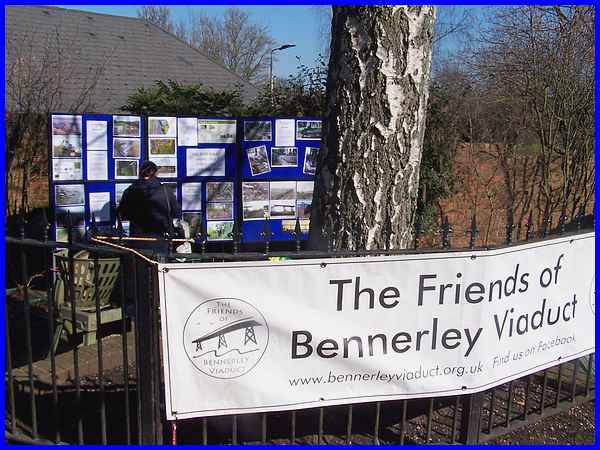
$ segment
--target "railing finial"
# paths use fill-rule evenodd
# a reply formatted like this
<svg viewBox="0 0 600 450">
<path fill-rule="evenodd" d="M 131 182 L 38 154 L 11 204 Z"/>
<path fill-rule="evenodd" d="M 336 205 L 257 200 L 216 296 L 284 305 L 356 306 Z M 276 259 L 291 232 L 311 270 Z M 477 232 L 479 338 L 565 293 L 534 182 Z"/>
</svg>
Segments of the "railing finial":
<svg viewBox="0 0 600 450">
<path fill-rule="evenodd" d="M 477 227 L 476 216 L 475 214 L 472 215 L 470 227 L 467 233 L 470 234 L 469 243 L 469 249 L 474 249 L 475 247 L 477 237 L 479 233 L 479 231 Z"/>
<path fill-rule="evenodd" d="M 507 246 L 513 245 L 512 244 L 513 240 L 514 220 L 513 209 L 509 207 L 507 216 L 506 233 L 506 238 L 505 242 Z"/>
<path fill-rule="evenodd" d="M 442 225 L 441 230 L 442 228 L 442 247 L 445 249 L 450 248 L 451 245 L 450 240 L 450 234 L 453 231 L 449 222 L 449 220 L 448 215 L 445 215 Z"/>
<path fill-rule="evenodd" d="M 422 232 L 422 216 L 418 214 L 415 224 L 414 246 L 414 249 L 418 249 L 420 246 L 420 240 Z"/>
<path fill-rule="evenodd" d="M 529 215 L 526 224 L 526 231 L 525 240 L 528 241 L 530 240 L 532 236 L 533 222 L 532 212 L 530 210 Z"/>
</svg>

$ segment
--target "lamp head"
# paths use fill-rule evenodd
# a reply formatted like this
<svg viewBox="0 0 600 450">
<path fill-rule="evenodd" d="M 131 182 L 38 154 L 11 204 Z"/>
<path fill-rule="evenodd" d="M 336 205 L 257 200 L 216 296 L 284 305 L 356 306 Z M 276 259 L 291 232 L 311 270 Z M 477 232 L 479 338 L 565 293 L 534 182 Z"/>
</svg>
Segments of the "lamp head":
<svg viewBox="0 0 600 450">
<path fill-rule="evenodd" d="M 273 50 L 284 50 L 289 48 L 296 47 L 296 45 L 294 44 L 285 44 Z"/>
</svg>

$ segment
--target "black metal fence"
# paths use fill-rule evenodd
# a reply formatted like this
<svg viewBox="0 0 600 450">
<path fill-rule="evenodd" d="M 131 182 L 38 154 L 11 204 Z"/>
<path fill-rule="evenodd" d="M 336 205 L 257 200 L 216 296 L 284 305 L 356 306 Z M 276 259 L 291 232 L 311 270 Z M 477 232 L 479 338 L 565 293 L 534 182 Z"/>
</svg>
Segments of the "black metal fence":
<svg viewBox="0 0 600 450">
<path fill-rule="evenodd" d="M 48 225 L 43 218 L 41 228 L 46 231 L 43 239 L 26 239 L 23 223 L 18 237 L 6 237 L 7 289 L 5 308 L 6 357 L 5 362 L 5 439 L 25 443 L 55 443 L 116 444 L 172 442 L 206 444 L 275 443 L 319 444 L 356 443 L 395 444 L 422 443 L 476 443 L 594 398 L 594 355 L 565 363 L 477 394 L 326 407 L 296 411 L 213 417 L 169 423 L 165 422 L 156 272 L 153 267 L 126 251 L 72 240 L 66 243 L 48 241 Z M 452 228 L 446 217 L 439 228 L 439 248 L 422 248 L 422 233 L 417 223 L 413 249 L 401 251 L 319 252 L 304 250 L 299 222 L 289 243 L 271 242 L 268 221 L 263 232 L 263 243 L 239 243 L 240 235 L 235 227 L 230 244 L 209 244 L 203 231 L 193 238 L 196 253 L 161 257 L 166 260 L 206 261 L 263 260 L 274 257 L 299 258 L 323 258 L 451 251 Z M 530 219 L 524 224 L 526 241 L 580 232 L 594 222 L 581 214 L 569 223 L 561 216 L 555 229 L 547 219 L 539 230 L 534 230 Z M 477 226 L 474 218 L 468 230 L 453 230 L 469 236 L 468 248 L 477 249 Z M 116 224 L 111 242 L 126 245 L 121 226 Z M 514 224 L 508 220 L 504 245 L 513 245 Z M 99 289 L 107 278 L 113 280 L 106 290 Z M 87 310 L 80 309 L 82 297 L 88 300 Z"/>
</svg>

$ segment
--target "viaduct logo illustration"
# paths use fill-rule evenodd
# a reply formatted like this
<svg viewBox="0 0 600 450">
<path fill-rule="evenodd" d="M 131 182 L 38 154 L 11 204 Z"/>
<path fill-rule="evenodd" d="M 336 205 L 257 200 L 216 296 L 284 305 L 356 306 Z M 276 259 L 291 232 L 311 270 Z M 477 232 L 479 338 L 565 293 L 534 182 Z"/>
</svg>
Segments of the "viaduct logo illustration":
<svg viewBox="0 0 600 450">
<path fill-rule="evenodd" d="M 251 371 L 258 363 L 266 351 L 269 338 L 269 330 L 265 318 L 254 306 L 243 300 L 232 298 L 215 298 L 204 302 L 196 307 L 187 318 L 183 332 L 183 343 L 188 358 L 199 371 L 210 377 L 228 379 L 239 377 Z"/>
</svg>

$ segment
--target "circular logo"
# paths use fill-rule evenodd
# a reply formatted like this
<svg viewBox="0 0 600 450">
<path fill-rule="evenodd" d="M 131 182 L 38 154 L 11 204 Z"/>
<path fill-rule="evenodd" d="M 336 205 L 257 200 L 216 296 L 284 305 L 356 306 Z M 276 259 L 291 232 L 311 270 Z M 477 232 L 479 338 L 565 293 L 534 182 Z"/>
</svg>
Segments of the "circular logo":
<svg viewBox="0 0 600 450">
<path fill-rule="evenodd" d="M 204 302 L 196 307 L 191 313 L 186 321 L 183 332 L 183 342 L 186 353 L 193 365 L 204 374 L 216 378 L 229 379 L 238 377 L 247 373 L 259 362 L 267 348 L 269 337 L 269 331 L 265 318 L 254 306 L 243 300 L 232 298 L 216 298 Z"/>
<path fill-rule="evenodd" d="M 590 287 L 590 295 L 589 302 L 592 313 L 595 315 L 595 274 L 592 278 L 592 281 Z"/>
</svg>

